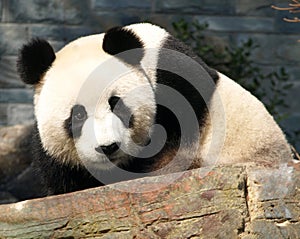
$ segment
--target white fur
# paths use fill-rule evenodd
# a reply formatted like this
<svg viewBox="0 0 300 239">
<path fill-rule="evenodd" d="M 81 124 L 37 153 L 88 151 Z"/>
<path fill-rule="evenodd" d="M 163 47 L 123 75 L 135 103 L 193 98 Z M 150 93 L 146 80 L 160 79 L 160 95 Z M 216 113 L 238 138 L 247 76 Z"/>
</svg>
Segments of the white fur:
<svg viewBox="0 0 300 239">
<path fill-rule="evenodd" d="M 291 154 L 289 146 L 284 135 L 272 117 L 267 111 L 262 103 L 239 85 L 224 75 L 219 73 L 220 78 L 217 85 L 217 89 L 213 97 L 209 111 L 210 115 L 215 113 L 214 122 L 208 118 L 205 129 L 201 136 L 201 157 L 203 160 L 203 166 L 215 164 L 229 164 L 254 161 L 266 164 L 270 164 L 276 161 L 286 161 L 291 159 Z M 215 134 L 214 138 L 217 142 L 213 141 L 213 134 Z M 221 99 L 221 105 L 218 99 Z M 223 111 L 224 115 L 220 114 Z M 217 143 L 218 147 L 215 147 Z"/>
<path fill-rule="evenodd" d="M 162 28 L 158 26 L 146 23 L 138 23 L 140 24 L 135 24 L 127 26 L 126 28 L 129 29 L 133 30 L 137 36 L 143 40 L 145 51 L 145 57 L 142 59 L 141 64 L 147 75 L 151 80 L 154 87 L 155 87 L 156 83 L 156 73 L 158 58 L 159 50 L 161 49 L 165 39 L 169 36 L 169 33 L 167 32 Z M 151 34 L 150 38 L 149 34 Z"/>
</svg>

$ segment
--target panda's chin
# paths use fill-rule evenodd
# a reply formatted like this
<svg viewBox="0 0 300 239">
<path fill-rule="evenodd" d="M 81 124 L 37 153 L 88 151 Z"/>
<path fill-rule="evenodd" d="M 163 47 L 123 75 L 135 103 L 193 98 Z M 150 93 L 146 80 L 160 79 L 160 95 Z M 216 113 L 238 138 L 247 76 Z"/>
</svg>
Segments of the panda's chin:
<svg viewBox="0 0 300 239">
<path fill-rule="evenodd" d="M 128 163 L 129 159 L 125 155 L 121 154 L 116 154 L 116 155 L 108 157 L 104 155 L 98 155 L 92 158 L 81 158 L 81 160 L 85 167 L 90 171 L 96 171 L 111 170 L 115 168 Z"/>
<path fill-rule="evenodd" d="M 103 160 L 103 159 L 100 160 L 85 160 L 83 163 L 87 170 L 92 172 L 97 171 L 110 170 L 118 166 L 114 163 L 107 159 Z"/>
</svg>

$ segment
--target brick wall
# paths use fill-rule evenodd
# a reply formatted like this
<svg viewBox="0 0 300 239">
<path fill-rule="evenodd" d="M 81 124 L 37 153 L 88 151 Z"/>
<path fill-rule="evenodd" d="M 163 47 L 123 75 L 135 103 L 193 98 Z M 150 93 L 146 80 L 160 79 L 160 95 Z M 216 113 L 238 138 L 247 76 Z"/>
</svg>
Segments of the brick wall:
<svg viewBox="0 0 300 239">
<path fill-rule="evenodd" d="M 283 65 L 288 71 L 294 83 L 294 87 L 286 98 L 291 107 L 288 111 L 291 115 L 288 121 L 291 127 L 300 127 L 300 98 L 298 92 L 300 92 L 300 67 L 300 45 L 297 41 L 300 37 L 300 24 L 286 23 L 281 20 L 288 13 L 272 10 L 269 5 L 274 4 L 281 6 L 288 4 L 289 0 L 276 0 L 272 2 L 268 0 L 255 1 L 251 0 L 144 0 L 28 0 L 0 0 L 0 121 L 0 125 L 9 125 L 32 121 L 33 116 L 32 103 L 32 90 L 20 82 L 16 74 L 15 65 L 17 51 L 23 43 L 32 37 L 43 37 L 50 41 L 54 46 L 56 50 L 68 42 L 80 36 L 103 31 L 115 25 L 122 25 L 142 21 L 151 21 L 165 27 L 172 32 L 171 23 L 184 17 L 188 20 L 196 20 L 209 23 L 207 34 L 227 44 L 237 44 L 241 41 L 251 37 L 262 46 L 253 53 L 256 61 L 268 70 L 274 70 Z"/>
</svg>

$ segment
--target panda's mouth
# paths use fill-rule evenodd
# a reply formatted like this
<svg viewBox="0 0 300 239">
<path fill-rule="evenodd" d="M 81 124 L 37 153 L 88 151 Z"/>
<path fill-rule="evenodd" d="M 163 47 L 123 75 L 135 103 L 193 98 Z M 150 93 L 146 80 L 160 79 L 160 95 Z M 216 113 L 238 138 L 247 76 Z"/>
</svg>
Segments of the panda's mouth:
<svg viewBox="0 0 300 239">
<path fill-rule="evenodd" d="M 115 156 L 117 155 L 113 156 L 115 155 L 109 155 L 111 156 L 107 156 L 108 160 L 112 163 L 116 164 L 120 159 L 121 161 L 121 157 Z"/>
<path fill-rule="evenodd" d="M 94 153 L 97 153 L 92 156 L 96 158 L 90 160 L 94 161 L 93 162 L 93 164 L 98 164 L 101 168 L 102 166 L 105 168 L 110 167 L 119 166 L 123 164 L 127 164 L 130 159 L 132 156 L 126 152 L 125 152 L 121 146 L 121 142 L 117 142 L 114 144 L 110 144 L 107 146 L 102 146 L 104 145 L 98 146 L 96 147 Z"/>
<path fill-rule="evenodd" d="M 117 165 L 121 162 L 125 160 L 125 162 L 127 157 L 128 159 L 128 155 L 127 155 L 120 149 L 117 150 L 113 153 L 111 154 L 99 153 L 102 157 L 106 157 L 107 160 L 104 161 L 109 161 L 114 164 Z"/>
</svg>

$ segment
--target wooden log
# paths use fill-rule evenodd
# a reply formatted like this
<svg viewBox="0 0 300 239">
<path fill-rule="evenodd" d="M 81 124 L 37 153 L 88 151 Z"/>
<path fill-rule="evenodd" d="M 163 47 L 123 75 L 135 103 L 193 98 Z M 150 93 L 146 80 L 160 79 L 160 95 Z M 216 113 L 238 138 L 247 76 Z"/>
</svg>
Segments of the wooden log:
<svg viewBox="0 0 300 239">
<path fill-rule="evenodd" d="M 88 237 L 119 238 L 190 238 L 194 237 L 213 238 L 236 238 L 244 227 L 244 221 L 248 214 L 244 192 L 245 186 L 245 167 L 225 167 L 211 170 L 200 169 L 187 172 L 155 177 L 144 178 L 116 184 L 63 195 L 37 199 L 0 206 L 0 238 L 84 238 Z"/>
</svg>

